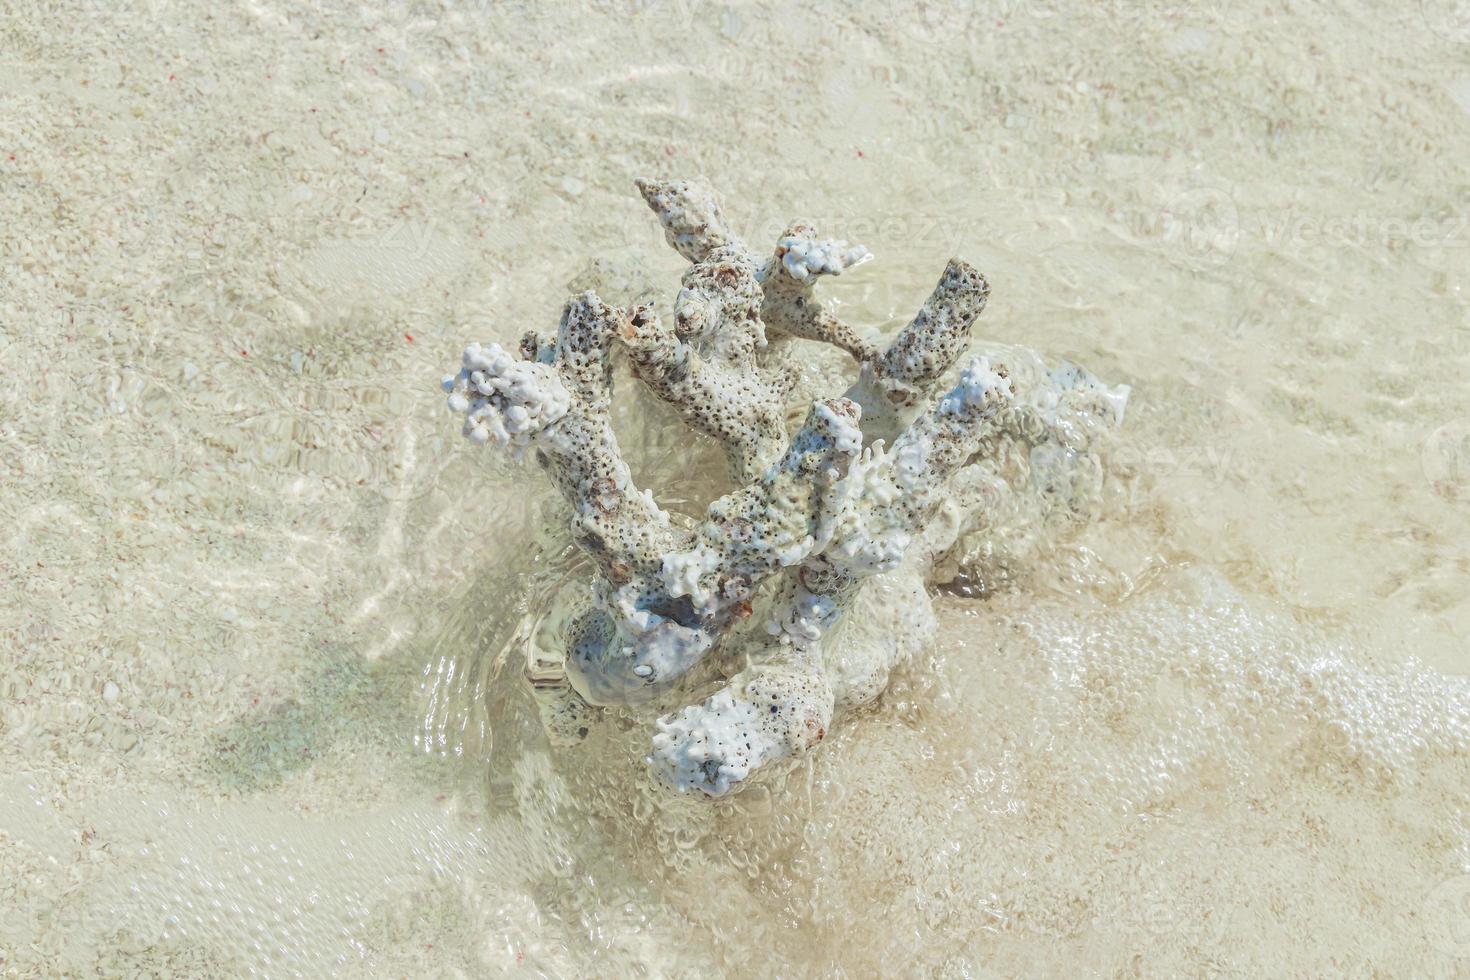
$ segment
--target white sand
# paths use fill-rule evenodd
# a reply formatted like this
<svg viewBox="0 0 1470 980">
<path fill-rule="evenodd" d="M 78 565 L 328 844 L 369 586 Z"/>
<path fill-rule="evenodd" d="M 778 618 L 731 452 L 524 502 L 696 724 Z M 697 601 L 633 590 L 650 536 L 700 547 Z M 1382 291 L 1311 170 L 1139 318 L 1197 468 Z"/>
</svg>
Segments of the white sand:
<svg viewBox="0 0 1470 980">
<path fill-rule="evenodd" d="M 1470 61 L 1470 22 L 1454 3 L 1189 5 L 1006 0 L 976 8 L 736 2 L 706 12 L 690 3 L 289 5 L 55 0 L 0 11 L 0 751 L 0 975 L 694 975 L 1387 975 L 1470 975 Z M 803 215 L 878 256 L 831 290 L 852 320 L 888 330 L 915 308 L 952 252 L 977 262 L 995 285 L 982 333 L 1072 358 L 1135 390 L 1112 511 L 1100 526 L 1018 550 L 992 599 L 946 599 L 941 647 L 786 783 L 713 808 L 669 804 L 642 776 L 640 730 L 555 755 L 545 747 L 516 679 L 532 590 L 555 587 L 556 566 L 530 549 L 538 475 L 470 451 L 435 387 L 467 339 L 506 341 L 553 322 L 569 282 L 595 254 L 650 274 L 668 298 L 679 266 L 630 183 L 648 172 L 709 175 L 753 241 Z M 644 478 L 675 501 L 708 493 L 678 428 L 638 430 Z"/>
</svg>

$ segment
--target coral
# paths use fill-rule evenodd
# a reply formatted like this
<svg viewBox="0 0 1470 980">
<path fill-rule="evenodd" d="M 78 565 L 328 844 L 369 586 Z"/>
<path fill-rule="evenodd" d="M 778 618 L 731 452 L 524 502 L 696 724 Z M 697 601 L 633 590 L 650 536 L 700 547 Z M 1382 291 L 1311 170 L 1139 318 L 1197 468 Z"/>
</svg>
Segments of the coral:
<svg viewBox="0 0 1470 980">
<path fill-rule="evenodd" d="M 534 655 L 527 673 L 552 740 L 565 744 L 585 738 L 605 709 L 654 712 L 678 699 L 704 665 L 728 679 L 710 696 L 657 717 L 649 761 L 653 774 L 674 788 L 720 797 L 821 742 L 835 715 L 880 695 L 892 667 L 922 648 L 934 631 L 924 582 L 937 556 L 1011 497 L 1045 495 L 1068 502 L 1068 482 L 1094 465 L 1091 434 L 1120 424 L 1128 389 L 1106 387 L 1070 364 L 1049 371 L 1028 361 L 1019 375 L 982 357 L 971 357 L 945 388 L 989 295 L 988 282 L 973 266 L 954 258 L 913 320 L 882 348 L 831 314 L 814 294 L 814 284 L 870 258 L 866 248 L 824 238 L 804 222 L 790 225 L 769 256 L 761 257 L 734 235 L 712 191 L 697 182 L 643 180 L 637 183 L 674 248 L 690 261 L 668 325 L 649 307 L 613 308 L 589 291 L 568 301 L 554 339 L 528 333 L 516 358 L 495 345 L 467 347 L 460 372 L 443 383 L 470 439 L 533 454 L 570 507 L 573 539 L 595 568 L 585 600 L 567 620 L 559 649 Z M 634 483 L 611 424 L 615 350 L 623 350 L 633 375 L 687 424 L 723 446 L 736 489 L 713 501 L 700 521 L 675 519 Z M 797 340 L 829 343 L 857 361 L 856 379 L 844 396 L 813 400 L 800 427 L 788 435 L 787 404 L 796 389 L 796 372 L 774 350 Z"/>
</svg>

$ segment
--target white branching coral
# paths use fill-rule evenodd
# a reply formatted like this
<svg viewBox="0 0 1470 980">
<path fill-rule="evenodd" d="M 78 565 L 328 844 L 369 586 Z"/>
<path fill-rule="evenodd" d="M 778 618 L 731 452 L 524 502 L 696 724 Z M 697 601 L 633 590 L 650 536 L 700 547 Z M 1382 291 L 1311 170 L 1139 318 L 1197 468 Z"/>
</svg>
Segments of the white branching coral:
<svg viewBox="0 0 1470 980">
<path fill-rule="evenodd" d="M 805 282 L 809 277 L 826 274 L 838 275 L 847 269 L 871 258 L 871 253 L 862 245 L 849 246 L 846 242 L 829 239 L 819 239 L 789 233 L 777 242 L 776 254 L 781 259 L 785 272 L 799 282 Z"/>
<path fill-rule="evenodd" d="M 570 407 L 570 397 L 555 373 L 544 365 L 516 360 L 495 344 L 483 349 L 479 344 L 471 344 L 463 353 L 463 366 L 458 375 L 444 379 L 444 386 L 450 393 L 450 408 L 466 416 L 464 434 L 477 443 L 491 442 L 519 451 L 528 446 L 536 432 L 560 419 Z"/>
<path fill-rule="evenodd" d="M 928 642 L 934 627 L 923 579 L 932 559 L 1006 495 L 1057 493 L 1077 470 L 1091 466 L 1090 433 L 1120 424 L 1128 389 L 1107 387 L 1068 363 L 1050 371 L 1025 362 L 1020 373 L 976 356 L 953 376 L 990 289 L 980 272 L 954 258 L 912 322 L 881 348 L 830 313 L 814 295 L 814 283 L 867 260 L 867 249 L 822 237 L 804 222 L 791 225 L 767 257 L 753 251 L 731 230 L 712 191 L 697 182 L 644 180 L 638 186 L 662 223 L 670 244 L 692 263 L 674 301 L 671 327 L 649 307 L 616 308 L 588 292 L 568 302 L 554 339 L 528 333 L 516 358 L 495 345 L 467 347 L 460 372 L 443 383 L 470 439 L 521 453 L 529 448 L 570 507 L 573 539 L 596 569 L 587 600 L 567 621 L 559 650 L 538 650 L 526 672 L 553 740 L 566 745 L 587 736 L 604 709 L 663 711 L 703 664 L 727 678 L 715 694 L 657 717 L 648 761 L 654 775 L 673 788 L 721 797 L 822 740 L 836 714 L 879 696 L 893 667 Z M 736 489 L 712 502 L 699 522 L 671 520 L 649 492 L 635 486 L 610 422 L 616 349 L 624 351 L 633 375 L 687 424 L 723 446 Z M 857 378 L 844 396 L 813 401 L 794 433 L 785 424 L 795 373 L 772 349 L 795 340 L 820 341 L 847 352 L 858 362 Z M 1026 479 L 1013 478 L 992 464 L 1020 447 L 1027 456 Z"/>
</svg>

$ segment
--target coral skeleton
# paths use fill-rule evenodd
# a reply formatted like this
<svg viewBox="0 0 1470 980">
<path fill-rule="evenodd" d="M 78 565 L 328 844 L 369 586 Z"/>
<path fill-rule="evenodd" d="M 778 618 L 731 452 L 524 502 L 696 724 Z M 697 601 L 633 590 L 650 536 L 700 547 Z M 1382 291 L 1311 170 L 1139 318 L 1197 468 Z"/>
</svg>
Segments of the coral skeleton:
<svg viewBox="0 0 1470 980">
<path fill-rule="evenodd" d="M 868 704 L 884 691 L 891 669 L 932 642 L 934 627 L 926 583 L 937 557 L 1020 495 L 1046 495 L 1067 503 L 1070 486 L 1096 469 L 1095 434 L 1119 425 L 1128 394 L 1067 363 L 1049 371 L 1036 357 L 1021 358 L 1020 370 L 965 352 L 990 288 L 970 264 L 953 258 L 913 320 L 885 345 L 873 342 L 834 315 L 813 292 L 817 281 L 867 261 L 868 249 L 820 236 L 808 223 L 793 223 L 768 255 L 752 251 L 731 229 L 712 190 L 698 182 L 639 180 L 638 186 L 673 247 L 690 262 L 667 323 L 649 306 L 618 308 L 587 291 L 567 302 L 554 338 L 529 332 L 516 353 L 472 343 L 444 386 L 470 440 L 533 456 L 568 504 L 573 542 L 590 561 L 591 577 L 554 648 L 530 655 L 527 675 L 552 740 L 563 745 L 583 740 L 605 709 L 657 712 L 648 760 L 653 775 L 673 788 L 718 797 L 738 790 L 760 771 L 778 771 L 822 740 L 837 714 Z M 633 480 L 610 421 L 614 381 L 624 358 L 634 377 L 690 427 L 720 443 L 734 486 L 696 521 L 673 516 Z M 786 423 L 800 374 L 781 350 L 800 340 L 832 345 L 856 362 L 855 380 L 842 396 L 812 399 L 794 433 Z M 711 695 L 679 708 L 680 695 L 714 676 Z"/>
</svg>

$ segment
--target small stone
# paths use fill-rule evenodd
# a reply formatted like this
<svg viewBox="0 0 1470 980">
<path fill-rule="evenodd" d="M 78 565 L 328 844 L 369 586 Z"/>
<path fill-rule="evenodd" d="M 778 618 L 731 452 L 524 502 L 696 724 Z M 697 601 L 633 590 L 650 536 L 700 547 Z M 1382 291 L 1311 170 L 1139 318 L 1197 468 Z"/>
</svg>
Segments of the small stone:
<svg viewBox="0 0 1470 980">
<path fill-rule="evenodd" d="M 117 684 L 109 680 L 104 686 L 102 693 L 103 700 L 110 704 L 116 703 L 120 695 L 120 690 Z"/>
</svg>

